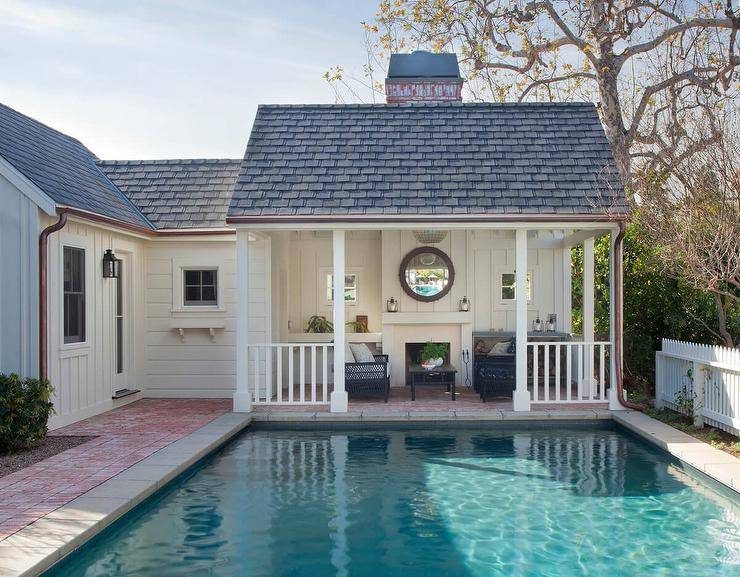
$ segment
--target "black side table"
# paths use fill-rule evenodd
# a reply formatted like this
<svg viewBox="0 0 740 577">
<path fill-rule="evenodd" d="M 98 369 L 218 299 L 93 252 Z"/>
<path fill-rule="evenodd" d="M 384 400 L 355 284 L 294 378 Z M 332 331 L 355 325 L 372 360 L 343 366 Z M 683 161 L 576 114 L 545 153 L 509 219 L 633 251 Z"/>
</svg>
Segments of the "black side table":
<svg viewBox="0 0 740 577">
<path fill-rule="evenodd" d="M 445 386 L 447 391 L 451 391 L 451 401 L 456 400 L 456 393 L 455 384 L 457 369 L 453 366 L 449 364 L 445 364 L 430 370 L 426 369 L 420 365 L 416 364 L 412 364 L 409 368 L 409 372 L 411 377 L 411 399 L 415 402 L 415 387 L 428 385 Z"/>
</svg>

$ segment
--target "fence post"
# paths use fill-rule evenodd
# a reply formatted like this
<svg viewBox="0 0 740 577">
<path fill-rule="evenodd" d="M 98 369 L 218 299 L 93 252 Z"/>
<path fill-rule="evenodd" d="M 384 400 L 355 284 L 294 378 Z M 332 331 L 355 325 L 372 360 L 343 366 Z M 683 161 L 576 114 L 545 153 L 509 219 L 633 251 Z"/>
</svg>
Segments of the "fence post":
<svg viewBox="0 0 740 577">
<path fill-rule="evenodd" d="M 665 375 L 663 373 L 662 356 L 659 351 L 656 351 L 655 358 L 655 399 L 654 404 L 657 409 L 662 409 L 665 405 L 663 399 L 663 391 Z"/>
<path fill-rule="evenodd" d="M 702 412 L 704 401 L 705 375 L 705 365 L 697 361 L 692 361 L 693 393 L 692 408 L 693 406 L 693 425 L 698 428 L 703 428 L 704 424 L 704 420 Z"/>
</svg>

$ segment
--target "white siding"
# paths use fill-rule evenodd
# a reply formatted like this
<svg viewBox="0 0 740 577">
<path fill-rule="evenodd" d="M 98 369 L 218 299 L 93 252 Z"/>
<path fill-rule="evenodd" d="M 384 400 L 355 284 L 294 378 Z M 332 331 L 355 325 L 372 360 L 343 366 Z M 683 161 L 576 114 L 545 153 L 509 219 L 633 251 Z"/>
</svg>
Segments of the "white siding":
<svg viewBox="0 0 740 577">
<path fill-rule="evenodd" d="M 0 373 L 17 373 L 23 376 L 38 376 L 38 237 L 40 230 L 40 212 L 37 206 L 4 177 L 0 176 L 0 275 Z"/>
<path fill-rule="evenodd" d="M 148 243 L 146 252 L 145 311 L 145 363 L 142 381 L 146 396 L 155 397 L 231 397 L 235 389 L 236 353 L 236 309 L 235 244 L 233 239 L 219 241 L 208 240 L 163 242 L 155 241 Z M 266 342 L 270 337 L 269 318 L 268 277 L 266 273 L 267 245 L 264 240 L 250 242 L 250 342 Z M 218 267 L 219 303 L 217 308 L 201 310 L 189 309 L 181 306 L 182 267 Z M 217 328 L 213 341 L 207 328 L 184 328 L 184 342 L 173 325 L 224 325 L 223 329 Z"/>
<path fill-rule="evenodd" d="M 130 236 L 117 233 L 111 230 L 70 220 L 64 228 L 48 237 L 48 297 L 49 309 L 48 332 L 49 378 L 55 389 L 53 397 L 56 414 L 50 419 L 50 428 L 56 428 L 134 400 L 136 395 L 114 402 L 111 397 L 115 390 L 123 387 L 114 381 L 115 365 L 114 302 L 116 281 L 102 278 L 101 265 L 104 251 L 110 247 L 119 256 L 125 254 L 129 260 L 128 270 L 123 273 L 129 275 L 131 283 L 131 299 L 129 309 L 131 336 L 126 345 L 130 371 L 130 382 L 123 386 L 139 388 L 143 350 L 140 337 L 143 325 L 143 294 L 139 289 L 143 284 L 143 258 L 142 242 Z M 68 245 L 85 248 L 86 280 L 86 338 L 84 343 L 65 344 L 63 334 L 63 247 Z"/>
</svg>

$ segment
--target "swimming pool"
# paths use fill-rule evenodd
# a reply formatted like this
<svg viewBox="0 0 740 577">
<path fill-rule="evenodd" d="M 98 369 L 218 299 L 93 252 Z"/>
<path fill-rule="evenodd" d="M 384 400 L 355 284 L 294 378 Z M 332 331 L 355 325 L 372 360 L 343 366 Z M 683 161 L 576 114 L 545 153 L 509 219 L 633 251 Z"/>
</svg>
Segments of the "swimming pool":
<svg viewBox="0 0 740 577">
<path fill-rule="evenodd" d="M 414 576 L 433 575 L 540 577 L 544 576 L 740 576 L 740 523 L 737 504 L 691 479 L 665 455 L 614 428 L 597 428 L 298 431 L 250 430 L 133 511 L 44 575 L 53 576 L 152 576 L 204 575 L 227 576 Z"/>
</svg>

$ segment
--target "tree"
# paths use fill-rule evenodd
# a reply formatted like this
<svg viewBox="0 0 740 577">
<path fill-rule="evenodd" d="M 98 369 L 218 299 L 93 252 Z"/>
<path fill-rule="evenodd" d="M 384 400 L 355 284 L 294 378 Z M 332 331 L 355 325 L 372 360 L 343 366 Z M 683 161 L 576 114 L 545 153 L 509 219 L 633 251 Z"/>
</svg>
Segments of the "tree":
<svg viewBox="0 0 740 577">
<path fill-rule="evenodd" d="M 736 41 L 740 15 L 731 0 L 381 0 L 374 22 L 365 24 L 366 35 L 375 35 L 375 42 L 365 40 L 372 53 L 364 72 L 374 86 L 373 71 L 389 53 L 420 47 L 458 52 L 472 98 L 502 100 L 515 99 L 592 99 L 597 102 L 605 131 L 613 149 L 621 175 L 627 184 L 632 180 L 634 158 L 655 165 L 667 150 L 676 151 L 685 147 L 687 155 L 713 140 L 688 144 L 682 127 L 686 115 L 697 115 L 736 95 L 735 72 L 740 60 Z M 343 75 L 335 70 L 327 74 L 327 80 L 342 81 Z"/>
<path fill-rule="evenodd" d="M 698 150 L 684 160 L 680 171 L 650 171 L 640 176 L 640 197 L 635 209 L 635 219 L 654 246 L 654 256 L 665 273 L 711 295 L 715 303 L 717 323 L 716 331 L 705 324 L 724 346 L 734 346 L 735 337 L 728 328 L 728 317 L 737 316 L 740 306 L 740 145 L 736 131 L 737 123 L 731 115 L 714 113 L 711 127 L 694 126 L 687 131 L 696 139 L 707 139 L 703 132 L 719 130 L 719 137 L 713 143 Z"/>
</svg>

